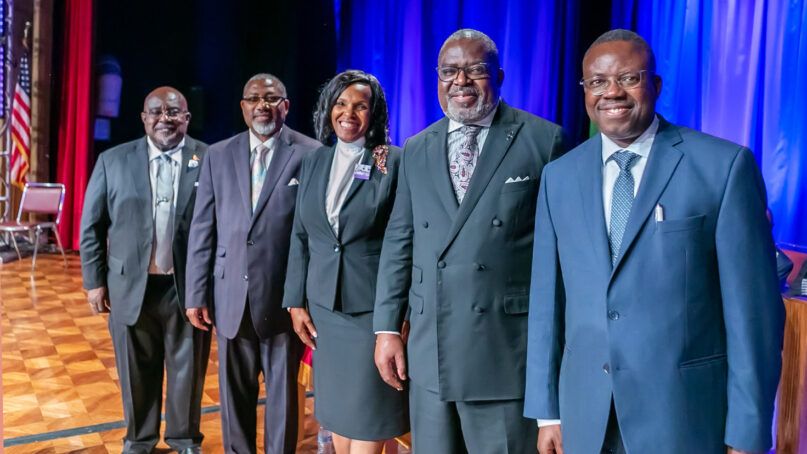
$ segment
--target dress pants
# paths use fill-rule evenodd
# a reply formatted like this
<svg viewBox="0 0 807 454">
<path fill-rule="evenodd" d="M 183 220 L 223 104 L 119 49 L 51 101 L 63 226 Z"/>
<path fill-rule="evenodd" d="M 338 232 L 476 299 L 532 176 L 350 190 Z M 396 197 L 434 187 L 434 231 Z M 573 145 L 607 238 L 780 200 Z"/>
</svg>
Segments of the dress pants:
<svg viewBox="0 0 807 454">
<path fill-rule="evenodd" d="M 232 340 L 217 334 L 219 366 L 218 370 L 220 394 L 223 444 L 226 453 L 249 454 L 256 453 L 256 410 L 259 391 L 259 374 L 263 372 L 266 397 L 264 428 L 264 452 L 272 454 L 293 454 L 296 448 L 297 436 L 297 377 L 302 350 L 300 342 L 293 333 L 283 332 L 266 339 L 260 339 L 255 331 L 247 302 L 238 333 Z"/>
<path fill-rule="evenodd" d="M 626 454 L 626 453 L 621 434 L 613 401 L 612 398 L 609 417 L 602 449 L 600 454 Z"/>
<path fill-rule="evenodd" d="M 535 453 L 537 442 L 537 425 L 535 420 L 523 418 L 523 400 L 456 402 L 441 401 L 438 394 L 417 385 L 410 380 L 409 385 L 410 411 L 413 451 L 418 454 L 449 454 L 458 453 L 481 454 L 510 454 Z"/>
<path fill-rule="evenodd" d="M 180 309 L 172 275 L 149 275 L 140 315 L 134 325 L 130 326 L 115 321 L 114 313 L 109 316 L 109 327 L 112 338 L 123 401 L 124 418 L 127 430 L 124 440 L 123 453 L 149 453 L 159 441 L 164 370 L 166 375 L 165 442 L 173 449 L 179 451 L 186 448 L 200 445 L 203 436 L 199 430 L 203 385 L 210 348 L 210 333 L 194 328 L 185 318 Z"/>
</svg>

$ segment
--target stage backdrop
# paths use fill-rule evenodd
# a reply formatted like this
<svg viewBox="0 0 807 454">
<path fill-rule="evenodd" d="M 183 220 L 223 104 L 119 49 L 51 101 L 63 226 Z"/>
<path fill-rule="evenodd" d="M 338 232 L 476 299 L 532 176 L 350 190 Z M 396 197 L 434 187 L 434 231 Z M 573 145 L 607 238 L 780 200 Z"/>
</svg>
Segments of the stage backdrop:
<svg viewBox="0 0 807 454">
<path fill-rule="evenodd" d="M 393 144 L 402 145 L 406 139 L 443 116 L 438 102 L 436 69 L 439 50 L 444 40 L 458 28 L 474 28 L 485 32 L 496 42 L 505 74 L 501 97 L 509 104 L 563 125 L 572 142 L 587 128 L 578 81 L 580 77 L 580 44 L 592 28 L 587 26 L 590 21 L 602 21 L 601 31 L 608 30 L 608 9 L 598 11 L 596 6 L 585 14 L 580 14 L 579 0 L 559 1 L 512 0 L 505 2 L 493 0 L 402 0 L 394 2 L 379 2 L 371 0 L 335 0 L 338 43 L 338 70 L 360 69 L 374 74 L 384 87 L 390 109 L 390 131 Z"/>
<path fill-rule="evenodd" d="M 490 35 L 498 45 L 505 74 L 502 96 L 510 104 L 561 124 L 573 145 L 580 143 L 588 129 L 578 84 L 582 54 L 597 35 L 612 27 L 634 29 L 648 40 L 656 53 L 658 74 L 665 80 L 658 111 L 671 121 L 749 146 L 755 153 L 766 181 L 770 206 L 776 220 L 774 235 L 778 243 L 807 252 L 807 158 L 803 149 L 807 143 L 807 17 L 807 0 L 770 1 L 760 0 L 613 0 L 610 11 L 606 2 L 572 1 L 414 0 L 379 2 L 368 0 L 335 0 L 339 70 L 353 68 L 375 73 L 384 87 L 389 101 L 392 143 L 399 144 L 442 116 L 436 96 L 436 58 L 443 39 L 460 27 L 476 28 Z"/>
<path fill-rule="evenodd" d="M 774 235 L 776 241 L 787 247 L 807 252 L 807 159 L 804 154 L 807 140 L 807 0 L 772 1 L 757 0 L 613 0 L 612 23 L 614 28 L 631 28 L 646 38 L 655 52 L 658 74 L 663 78 L 663 89 L 657 109 L 668 120 L 742 144 L 752 149 L 762 170 L 768 192 L 768 201 L 775 220 Z"/>
</svg>

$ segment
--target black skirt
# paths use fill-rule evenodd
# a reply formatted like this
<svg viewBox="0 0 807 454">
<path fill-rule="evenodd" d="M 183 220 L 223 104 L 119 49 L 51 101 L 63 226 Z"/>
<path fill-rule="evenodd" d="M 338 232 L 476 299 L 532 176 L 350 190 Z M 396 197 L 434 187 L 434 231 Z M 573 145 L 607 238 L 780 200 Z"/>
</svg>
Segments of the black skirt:
<svg viewBox="0 0 807 454">
<path fill-rule="evenodd" d="M 409 431 L 408 396 L 406 391 L 397 391 L 382 381 L 374 362 L 375 335 L 372 328 L 373 312 L 350 315 L 331 311 L 315 304 L 310 304 L 310 314 L 318 335 L 315 341 L 317 349 L 313 353 L 314 395 L 315 419 L 325 428 L 341 436 L 353 439 L 371 441 L 390 439 L 404 434 Z"/>
</svg>

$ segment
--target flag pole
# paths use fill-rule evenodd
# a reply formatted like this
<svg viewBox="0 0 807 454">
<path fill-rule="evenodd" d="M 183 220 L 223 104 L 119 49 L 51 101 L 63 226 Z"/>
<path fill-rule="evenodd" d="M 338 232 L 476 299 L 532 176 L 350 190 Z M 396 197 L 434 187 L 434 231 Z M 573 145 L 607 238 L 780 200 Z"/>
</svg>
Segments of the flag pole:
<svg viewBox="0 0 807 454">
<path fill-rule="evenodd" d="M 5 149 L 0 153 L 0 157 L 4 162 L 4 169 L 2 181 L 2 187 L 3 191 L 0 195 L 0 200 L 3 204 L 2 216 L 0 216 L 0 220 L 5 221 L 10 221 L 11 189 L 11 149 L 10 124 L 11 104 L 13 97 L 13 85 L 9 84 L 8 82 L 13 72 L 14 64 L 11 48 L 13 33 L 13 0 L 3 0 L 5 4 L 6 17 L 1 19 L 5 20 L 5 37 L 4 42 L 6 51 L 3 64 L 5 69 L 6 81 L 5 91 L 3 94 L 6 103 L 4 107 L 5 120 L 0 131 L 0 136 L 5 135 Z M 3 239 L 7 242 L 7 238 Z"/>
</svg>

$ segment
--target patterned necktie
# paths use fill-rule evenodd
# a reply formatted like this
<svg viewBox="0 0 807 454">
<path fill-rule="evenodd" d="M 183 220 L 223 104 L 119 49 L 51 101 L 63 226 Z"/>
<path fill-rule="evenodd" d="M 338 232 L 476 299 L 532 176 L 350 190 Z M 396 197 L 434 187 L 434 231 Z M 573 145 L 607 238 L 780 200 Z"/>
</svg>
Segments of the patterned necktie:
<svg viewBox="0 0 807 454">
<path fill-rule="evenodd" d="M 172 267 L 173 202 L 174 195 L 173 172 L 173 165 L 172 160 L 167 153 L 163 153 L 157 158 L 156 193 L 155 215 L 154 219 L 155 225 L 154 239 L 155 243 L 155 263 L 160 270 L 167 273 Z"/>
<path fill-rule="evenodd" d="M 612 266 L 616 263 L 620 250 L 622 239 L 631 209 L 634 196 L 634 189 L 635 183 L 634 178 L 630 170 L 640 156 L 637 154 L 627 151 L 620 151 L 612 154 L 608 159 L 616 162 L 620 168 L 620 172 L 614 184 L 612 196 L 612 200 L 610 218 L 610 230 L 609 239 L 611 254 Z"/>
<path fill-rule="evenodd" d="M 457 199 L 461 204 L 468 188 L 477 160 L 479 152 L 477 141 L 477 136 L 482 128 L 476 125 L 467 125 L 458 129 L 458 134 L 462 134 L 464 138 L 457 147 L 451 147 L 454 149 L 449 150 L 449 170 Z"/>
<path fill-rule="evenodd" d="M 254 212 L 265 178 L 267 169 L 265 163 L 269 149 L 262 144 L 260 144 L 252 151 L 250 160 L 251 174 L 251 199 L 252 211 Z"/>
</svg>

